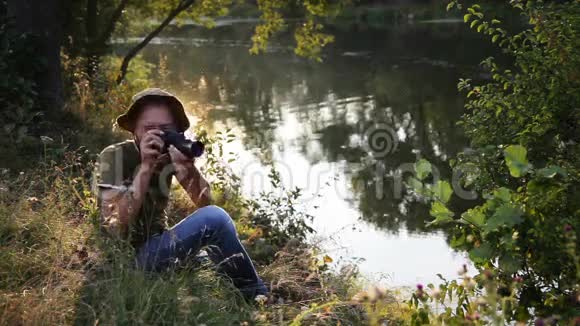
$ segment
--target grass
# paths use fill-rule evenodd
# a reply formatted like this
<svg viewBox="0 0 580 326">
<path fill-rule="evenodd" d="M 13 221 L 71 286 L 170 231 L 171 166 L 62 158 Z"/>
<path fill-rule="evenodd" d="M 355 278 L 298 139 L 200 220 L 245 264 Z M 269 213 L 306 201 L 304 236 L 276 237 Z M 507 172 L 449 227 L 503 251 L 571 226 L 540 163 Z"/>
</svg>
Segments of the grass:
<svg viewBox="0 0 580 326">
<path fill-rule="evenodd" d="M 269 193 L 254 203 L 239 194 L 236 178 L 217 164 L 219 149 L 212 154 L 210 148 L 205 155 L 216 179 L 213 183 L 215 203 L 225 208 L 234 219 L 241 239 L 254 261 L 260 275 L 272 290 L 268 302 L 246 302 L 228 280 L 215 274 L 212 264 L 192 264 L 163 273 L 149 274 L 134 267 L 132 248 L 101 236 L 98 227 L 98 209 L 90 188 L 95 152 L 118 139 L 118 135 L 110 132 L 110 121 L 119 111 L 102 109 L 108 107 L 117 108 L 128 102 L 132 94 L 155 82 L 150 80 L 152 68 L 140 58 L 135 59 L 127 83 L 104 90 L 94 89 L 82 73 L 82 61 L 65 58 L 63 64 L 73 86 L 65 108 L 68 114 L 80 118 L 70 127 L 71 135 L 59 135 L 58 120 L 45 134 L 57 140 L 35 144 L 33 152 L 22 153 L 18 143 L 2 152 L 12 154 L 2 162 L 12 162 L 12 170 L 0 169 L 0 325 L 127 325 L 140 324 L 205 325 L 305 324 L 338 325 L 396 324 L 409 319 L 409 309 L 397 299 L 397 293 L 384 291 L 361 291 L 366 285 L 354 268 L 330 273 L 328 262 L 317 247 L 304 241 L 303 213 L 293 207 L 297 199 L 296 191 L 281 197 Z M 169 215 L 173 224 L 194 210 L 187 196 L 177 188 L 172 194 Z M 112 85 L 118 59 L 106 57 L 101 84 Z M 30 153 L 41 153 L 40 158 L 32 157 Z M 292 225 L 287 230 L 281 225 Z"/>
<path fill-rule="evenodd" d="M 249 324 L 368 324 L 372 318 L 386 320 L 390 315 L 400 319 L 406 313 L 391 294 L 379 300 L 352 300 L 353 296 L 363 287 L 356 273 L 329 273 L 316 248 L 299 241 L 289 241 L 282 247 L 267 251 L 256 261 L 260 274 L 271 288 L 273 296 L 268 303 L 246 302 L 228 280 L 217 275 L 210 264 L 189 265 L 182 268 L 158 274 L 148 274 L 132 266 L 133 259 L 131 249 L 121 243 L 114 243 L 99 235 L 96 219 L 98 214 L 88 178 L 91 162 L 78 153 L 70 152 L 60 163 L 45 161 L 35 168 L 22 173 L 4 172 L 0 184 L 0 325 L 90 324 L 119 325 L 148 324 L 197 325 Z M 255 234 L 255 228 L 239 210 L 234 216 L 241 236 L 251 254 L 258 256 L 262 242 Z M 173 215 L 178 216 L 189 206 L 183 194 L 177 193 L 172 200 Z"/>
</svg>

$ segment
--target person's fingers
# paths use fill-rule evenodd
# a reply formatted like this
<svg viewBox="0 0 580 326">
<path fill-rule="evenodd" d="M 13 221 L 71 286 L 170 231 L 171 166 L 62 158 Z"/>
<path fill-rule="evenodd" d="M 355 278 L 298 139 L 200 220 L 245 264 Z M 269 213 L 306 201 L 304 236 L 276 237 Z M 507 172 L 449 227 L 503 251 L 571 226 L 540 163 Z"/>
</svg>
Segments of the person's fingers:
<svg viewBox="0 0 580 326">
<path fill-rule="evenodd" d="M 174 145 L 170 145 L 168 148 L 168 152 L 171 154 L 177 155 L 175 154 L 180 153 L 180 151 L 176 149 Z"/>
<path fill-rule="evenodd" d="M 146 132 L 146 134 L 151 135 L 155 135 L 160 136 L 164 134 L 165 133 L 161 130 L 159 129 L 151 129 Z"/>
<path fill-rule="evenodd" d="M 161 155 L 160 151 L 154 148 L 146 148 L 144 149 L 143 150 L 143 154 L 145 157 L 149 157 L 155 159 Z"/>
<path fill-rule="evenodd" d="M 174 161 L 179 158 L 179 154 L 182 154 L 172 145 L 171 144 L 168 148 L 168 151 L 172 161 Z"/>
<path fill-rule="evenodd" d="M 147 142 L 151 140 L 152 139 L 162 142 L 163 142 L 163 140 L 159 135 L 151 133 L 152 134 L 146 134 L 143 140 Z"/>
<path fill-rule="evenodd" d="M 164 144 L 162 140 L 160 139 L 152 138 L 148 141 L 147 145 L 155 148 L 159 150 L 160 150 L 163 148 Z"/>
<path fill-rule="evenodd" d="M 185 155 L 180 151 L 172 145 L 170 145 L 168 149 L 168 151 L 170 155 L 173 162 L 181 162 L 192 161 L 192 159 L 191 159 Z"/>
<path fill-rule="evenodd" d="M 162 148 L 159 143 L 153 141 L 146 143 L 143 147 L 142 145 L 143 150 L 149 151 L 153 151 L 160 152 Z"/>
<path fill-rule="evenodd" d="M 143 139 L 142 142 L 145 147 L 154 147 L 160 150 L 164 147 L 164 143 L 161 137 L 154 133 L 147 133 Z"/>
<path fill-rule="evenodd" d="M 153 149 L 158 152 L 161 152 L 164 146 L 163 140 L 152 138 L 149 139 L 145 139 L 144 141 L 143 148 Z"/>
<path fill-rule="evenodd" d="M 156 158 L 157 165 L 158 164 L 164 164 L 169 162 L 170 161 L 169 154 L 167 153 L 163 154 L 159 154 Z"/>
<path fill-rule="evenodd" d="M 159 144 L 154 141 L 149 141 L 142 146 L 143 150 L 147 151 L 148 152 L 153 151 L 157 152 L 161 152 L 162 148 Z"/>
</svg>

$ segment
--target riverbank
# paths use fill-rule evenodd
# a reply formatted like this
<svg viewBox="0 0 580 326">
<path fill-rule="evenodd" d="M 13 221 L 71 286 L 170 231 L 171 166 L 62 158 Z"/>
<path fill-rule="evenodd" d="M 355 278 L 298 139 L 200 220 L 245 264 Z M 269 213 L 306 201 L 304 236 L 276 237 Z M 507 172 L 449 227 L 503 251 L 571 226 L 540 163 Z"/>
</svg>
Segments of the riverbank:
<svg viewBox="0 0 580 326">
<path fill-rule="evenodd" d="M 285 324 L 303 321 L 315 321 L 327 324 L 368 324 L 370 319 L 393 322 L 400 320 L 409 311 L 400 305 L 396 294 L 380 289 L 365 295 L 355 267 L 336 273 L 327 272 L 327 265 L 332 259 L 306 243 L 290 238 L 283 239 L 282 234 L 258 229 L 249 214 L 276 208 L 262 206 L 257 210 L 234 209 L 235 204 L 245 199 L 219 196 L 215 201 L 232 213 L 241 237 L 255 261 L 260 273 L 271 288 L 272 298 L 246 303 L 228 281 L 216 275 L 209 264 L 192 265 L 157 275 L 150 275 L 131 267 L 132 258 L 131 249 L 121 244 L 114 244 L 101 237 L 98 229 L 96 201 L 91 191 L 89 175 L 92 169 L 91 154 L 78 151 L 69 151 L 59 162 L 45 158 L 37 167 L 18 173 L 4 170 L 0 193 L 1 288 L 0 317 L 1 324 L 253 324 Z M 172 198 L 170 215 L 177 219 L 192 206 L 178 190 Z M 271 238 L 275 233 L 276 241 Z"/>
<path fill-rule="evenodd" d="M 124 137 L 111 129 L 110 121 L 137 90 L 150 83 L 161 82 L 150 77 L 151 67 L 138 58 L 130 71 L 130 83 L 104 90 L 86 83 L 81 73 L 75 74 L 78 64 L 71 59 L 64 64 L 77 78 L 63 114 L 71 117 L 61 123 L 68 126 L 66 136 L 57 138 L 64 128 L 55 121 L 50 130 L 35 143 L 31 137 L 29 151 L 20 153 L 17 147 L 10 151 L 13 162 L 26 162 L 0 172 L 0 325 L 29 324 L 256 324 L 310 324 L 314 322 L 326 324 L 363 324 L 403 320 L 410 310 L 403 304 L 395 291 L 373 289 L 369 292 L 362 291 L 368 287 L 357 272 L 356 266 L 332 273 L 328 267 L 333 259 L 305 240 L 310 231 L 304 223 L 309 215 L 294 206 L 301 193 L 294 190 L 263 194 L 255 199 L 241 195 L 238 180 L 220 163 L 222 146 L 232 135 L 202 135 L 208 146 L 205 157 L 204 174 L 211 179 L 216 204 L 225 208 L 235 221 L 240 237 L 254 260 L 260 274 L 271 289 L 272 297 L 247 303 L 227 280 L 215 274 L 210 263 L 192 264 L 161 274 L 151 275 L 132 267 L 132 249 L 125 244 L 112 242 L 100 234 L 96 199 L 92 190 L 92 172 L 99 149 Z M 171 199 L 169 225 L 175 224 L 195 208 L 177 186 Z M 117 58 L 105 58 L 101 80 L 112 86 L 109 71 L 116 71 Z M 282 226 L 288 223 L 295 225 L 291 229 Z M 71 119 L 80 123 L 71 127 Z M 108 106 L 116 109 L 103 110 Z"/>
</svg>

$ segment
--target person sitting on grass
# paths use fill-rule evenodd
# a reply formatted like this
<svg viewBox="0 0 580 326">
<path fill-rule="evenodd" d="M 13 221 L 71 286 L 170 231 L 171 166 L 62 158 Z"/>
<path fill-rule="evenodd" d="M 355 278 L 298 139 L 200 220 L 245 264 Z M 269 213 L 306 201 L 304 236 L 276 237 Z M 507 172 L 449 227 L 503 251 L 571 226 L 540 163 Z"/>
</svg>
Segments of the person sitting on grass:
<svg viewBox="0 0 580 326">
<path fill-rule="evenodd" d="M 100 153 L 96 169 L 97 185 L 102 228 L 111 234 L 130 241 L 135 249 L 137 266 L 147 271 L 161 271 L 194 257 L 202 247 L 207 247 L 208 256 L 218 266 L 217 270 L 230 278 L 246 299 L 252 299 L 258 295 L 267 295 L 268 291 L 264 283 L 259 277 L 251 260 L 239 239 L 232 219 L 225 210 L 211 203 L 210 186 L 191 159 L 172 146 L 166 147 L 162 138 L 164 130 L 183 132 L 189 128 L 190 124 L 180 100 L 169 92 L 156 88 L 151 88 L 140 92 L 133 97 L 132 103 L 126 112 L 118 117 L 116 121 L 119 127 L 132 133 L 133 139 L 108 146 Z M 164 211 L 167 206 L 173 175 L 199 209 L 169 229 L 164 229 Z"/>
</svg>

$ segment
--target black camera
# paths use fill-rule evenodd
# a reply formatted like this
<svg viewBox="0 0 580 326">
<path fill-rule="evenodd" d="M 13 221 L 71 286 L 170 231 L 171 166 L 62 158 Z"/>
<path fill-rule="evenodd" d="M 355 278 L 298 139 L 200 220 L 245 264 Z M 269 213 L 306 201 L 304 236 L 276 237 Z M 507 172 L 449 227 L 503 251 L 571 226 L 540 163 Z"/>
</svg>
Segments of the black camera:
<svg viewBox="0 0 580 326">
<path fill-rule="evenodd" d="M 196 158 L 202 155 L 204 151 L 204 145 L 202 142 L 195 140 L 191 140 L 185 137 L 184 133 L 179 132 L 171 130 L 163 130 L 163 134 L 161 137 L 165 144 L 165 149 L 164 147 L 163 152 L 167 152 L 168 146 L 172 145 L 182 153 L 189 158 Z"/>
</svg>

